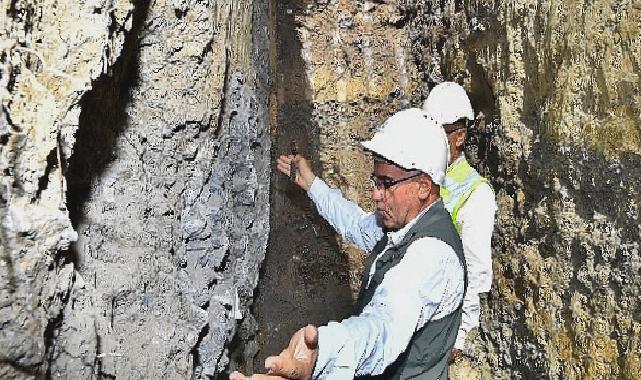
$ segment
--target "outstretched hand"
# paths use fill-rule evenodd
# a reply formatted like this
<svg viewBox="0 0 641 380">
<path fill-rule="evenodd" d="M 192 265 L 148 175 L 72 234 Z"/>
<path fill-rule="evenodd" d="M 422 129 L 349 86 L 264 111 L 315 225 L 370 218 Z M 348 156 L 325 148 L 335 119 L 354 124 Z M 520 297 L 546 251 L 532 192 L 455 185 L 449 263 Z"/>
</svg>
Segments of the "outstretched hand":
<svg viewBox="0 0 641 380">
<path fill-rule="evenodd" d="M 318 330 L 315 326 L 309 325 L 295 333 L 291 339 L 289 345 L 279 356 L 269 357 L 265 360 L 265 366 L 267 370 L 267 374 L 255 374 L 250 377 L 238 372 L 233 372 L 230 376 L 230 380 L 244 380 L 248 379 L 257 380 L 283 380 L 287 379 L 300 380 L 308 380 L 312 377 L 314 368 L 318 355 Z"/>
<path fill-rule="evenodd" d="M 292 179 L 295 183 L 306 191 L 308 192 L 315 178 L 315 175 L 308 160 L 300 155 L 281 155 L 276 161 L 277 169 L 284 174 L 291 177 L 294 175 Z"/>
</svg>

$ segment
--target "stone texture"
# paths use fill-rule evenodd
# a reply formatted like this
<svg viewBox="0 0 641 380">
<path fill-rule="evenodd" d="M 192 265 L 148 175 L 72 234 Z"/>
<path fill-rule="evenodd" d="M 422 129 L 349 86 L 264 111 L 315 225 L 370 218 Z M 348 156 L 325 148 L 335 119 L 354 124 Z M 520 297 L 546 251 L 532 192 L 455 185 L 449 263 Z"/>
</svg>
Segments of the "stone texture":
<svg viewBox="0 0 641 380">
<path fill-rule="evenodd" d="M 313 156 L 319 172 L 332 185 L 340 187 L 348 197 L 368 207 L 366 179 L 371 165 L 356 144 L 390 113 L 410 105 L 419 106 L 433 85 L 443 80 L 457 80 L 466 86 L 479 113 L 478 127 L 471 135 L 467 154 L 480 171 L 491 178 L 499 204 L 494 241 L 495 286 L 484 300 L 481 330 L 469 340 L 473 359 L 453 369 L 453 378 L 548 378 L 559 379 L 636 378 L 639 371 L 641 316 L 637 303 L 641 286 L 639 278 L 639 170 L 641 166 L 639 53 L 641 7 L 630 1 L 565 2 L 545 1 L 330 1 L 287 2 L 285 11 L 294 16 L 302 60 L 297 69 L 306 72 L 305 95 L 313 108 L 311 122 L 318 134 L 318 156 Z M 360 256 L 355 250 L 339 240 L 348 257 L 351 277 L 359 270 Z"/>
<path fill-rule="evenodd" d="M 131 25 L 132 5 L 126 1 L 95 1 L 68 5 L 46 0 L 37 5 L 22 1 L 3 1 L 1 6 L 0 29 L 0 95 L 3 101 L 0 116 L 0 167 L 1 259 L 0 270 L 0 347 L 0 377 L 5 378 L 42 376 L 54 326 L 60 319 L 73 287 L 75 275 L 74 268 L 63 253 L 77 237 L 69 220 L 65 197 L 67 182 L 64 175 L 64 163 L 71 154 L 80 111 L 79 101 L 95 79 L 116 61 Z"/>
<path fill-rule="evenodd" d="M 129 378 L 207 378 L 223 371 L 229 363 L 229 347 L 239 320 L 251 325 L 247 307 L 258 278 L 258 268 L 264 255 L 268 231 L 268 154 L 270 147 L 267 113 L 268 76 L 267 33 L 266 25 L 267 1 L 145 1 L 134 4 L 123 3 L 2 4 L 10 17 L 3 24 L 3 95 L 3 230 L 2 343 L 2 377 Z"/>
<path fill-rule="evenodd" d="M 417 11 L 412 36 L 417 61 L 430 63 L 421 69 L 430 78 L 452 78 L 464 82 L 472 93 L 474 105 L 484 113 L 478 130 L 473 137 L 477 147 L 469 152 L 495 186 L 499 208 L 494 239 L 494 286 L 485 304 L 481 330 L 475 343 L 482 378 L 546 378 L 563 379 L 636 378 L 639 370 L 641 314 L 635 301 L 641 288 L 638 273 L 641 262 L 639 251 L 639 178 L 641 142 L 639 84 L 639 63 L 641 8 L 630 2 L 609 1 L 585 2 L 522 1 L 518 2 L 472 2 L 461 6 L 454 4 L 433 4 L 431 8 L 414 1 L 407 6 Z"/>
<path fill-rule="evenodd" d="M 421 0 L 323 0 L 307 1 L 229 0 L 89 1 L 69 2 L 4 0 L 0 20 L 0 216 L 0 378 L 214 378 L 233 368 L 262 369 L 251 360 L 277 352 L 294 330 L 307 322 L 320 323 L 344 315 L 358 280 L 362 254 L 335 236 L 316 214 L 305 195 L 269 167 L 276 154 L 297 150 L 311 157 L 318 173 L 356 202 L 370 208 L 367 179 L 371 163 L 358 146 L 386 116 L 402 108 L 420 105 L 432 86 L 444 78 L 465 84 L 480 115 L 466 154 L 492 181 L 499 205 L 494 242 L 495 286 L 483 301 L 482 327 L 469 341 L 473 358 L 452 369 L 453 378 L 508 379 L 635 379 L 641 371 L 640 240 L 641 100 L 641 7 L 634 1 L 475 0 L 466 2 Z M 256 296 L 260 265 L 267 254 Z"/>
<path fill-rule="evenodd" d="M 468 156 L 493 183 L 499 205 L 494 241 L 495 283 L 483 306 L 483 320 L 478 336 L 470 341 L 475 359 L 467 366 L 481 378 L 634 378 L 639 371 L 640 315 L 635 301 L 639 296 L 639 187 L 638 172 L 640 168 L 639 41 L 640 7 L 632 2 L 468 1 L 342 2 L 338 0 L 301 5 L 299 34 L 316 118 L 320 127 L 320 146 L 323 175 L 357 201 L 365 204 L 364 178 L 369 169 L 354 140 L 366 136 L 386 114 L 406 105 L 420 105 L 432 85 L 442 80 L 457 80 L 469 88 L 475 108 L 481 112 L 478 129 L 471 135 Z M 468 378 L 464 368 L 454 369 L 454 378 Z"/>
</svg>

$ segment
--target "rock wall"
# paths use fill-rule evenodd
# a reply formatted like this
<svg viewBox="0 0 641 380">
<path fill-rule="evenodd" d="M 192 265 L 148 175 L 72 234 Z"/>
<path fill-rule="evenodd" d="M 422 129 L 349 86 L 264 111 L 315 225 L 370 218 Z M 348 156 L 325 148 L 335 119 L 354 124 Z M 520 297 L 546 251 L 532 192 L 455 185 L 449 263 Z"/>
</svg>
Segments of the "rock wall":
<svg viewBox="0 0 641 380">
<path fill-rule="evenodd" d="M 317 215 L 305 195 L 269 166 L 276 155 L 294 150 L 311 157 L 318 173 L 356 202 L 370 208 L 368 181 L 371 162 L 358 146 L 386 116 L 402 108 L 420 105 L 435 82 L 455 79 L 466 86 L 480 115 L 466 154 L 495 187 L 499 207 L 494 238 L 494 289 L 484 298 L 481 328 L 469 341 L 474 358 L 453 368 L 453 378 L 635 379 L 641 371 L 640 246 L 641 94 L 641 7 L 634 1 L 475 0 L 471 1 L 219 0 L 34 2 L 6 0 L 0 20 L 0 167 L 0 378 L 216 378 L 235 367 L 260 370 L 262 358 L 280 349 L 294 330 L 307 322 L 319 323 L 346 315 L 362 263 L 361 253 L 338 238 Z M 259 268 L 267 253 L 258 288 Z"/>
<path fill-rule="evenodd" d="M 93 1 L 70 6 L 47 0 L 37 5 L 22 1 L 3 1 L 1 6 L 0 29 L 1 86 L 2 110 L 0 114 L 1 171 L 0 210 L 1 215 L 0 314 L 0 378 L 31 377 L 44 373 L 54 328 L 68 302 L 76 272 L 64 253 L 77 237 L 68 216 L 65 193 L 67 186 L 64 163 L 71 156 L 80 110 L 80 99 L 102 72 L 115 63 L 132 26 L 133 7 L 129 2 Z"/>
<path fill-rule="evenodd" d="M 279 1 L 274 9 L 276 43 L 273 48 L 276 55 L 275 74 L 276 120 L 273 135 L 273 155 L 288 154 L 295 150 L 311 159 L 316 173 L 333 186 L 341 188 L 348 197 L 369 207 L 369 176 L 371 172 L 371 159 L 363 154 L 358 142 L 368 137 L 375 127 L 396 110 L 409 106 L 421 93 L 416 89 L 420 82 L 409 46 L 408 31 L 396 25 L 402 17 L 396 5 L 344 0 L 338 1 Z M 261 349 L 253 364 L 254 370 L 262 370 L 265 356 L 279 352 L 288 342 L 291 333 L 308 323 L 323 324 L 330 320 L 340 320 L 351 312 L 353 299 L 360 285 L 363 253 L 335 235 L 334 230 L 321 219 L 305 193 L 277 171 L 272 176 L 270 240 L 258 290 L 255 309 L 258 325 L 258 344 Z"/>
<path fill-rule="evenodd" d="M 334 1 L 301 2 L 289 10 L 295 15 L 315 123 L 320 133 L 317 163 L 324 178 L 354 200 L 367 206 L 369 162 L 358 147 L 356 140 L 370 136 L 372 127 L 401 107 L 419 106 L 433 85 L 443 80 L 455 80 L 465 85 L 480 116 L 475 130 L 471 133 L 467 155 L 494 186 L 499 207 L 494 238 L 494 287 L 483 302 L 482 328 L 469 342 L 475 359 L 454 369 L 453 378 L 547 378 L 560 379 L 635 378 L 639 371 L 641 316 L 637 303 L 640 286 L 639 178 L 641 142 L 639 61 L 641 8 L 634 2 L 478 1 Z M 350 270 L 357 273 L 360 257 L 341 242 L 350 259 Z"/>
<path fill-rule="evenodd" d="M 641 151 L 641 99 L 640 94 L 641 9 L 637 3 L 616 1 L 578 2 L 532 1 L 510 2 L 433 3 L 429 8 L 416 1 L 406 4 L 415 14 L 412 36 L 416 62 L 428 62 L 421 70 L 430 78 L 452 78 L 467 84 L 477 109 L 483 112 L 470 154 L 493 182 L 499 207 L 494 238 L 494 285 L 483 308 L 482 327 L 476 343 L 482 378 L 637 379 L 641 364 L 641 314 L 637 303 L 641 282 L 638 275 L 641 264 L 639 222 Z"/>
<path fill-rule="evenodd" d="M 187 1 L 97 2 L 29 4 L 17 1 L 2 3 L 8 18 L 3 18 L 2 217 L 2 344 L 1 377 L 126 378 L 208 378 L 224 371 L 233 352 L 237 321 L 253 324 L 247 307 L 258 278 L 258 268 L 264 255 L 268 231 L 268 157 L 270 146 L 267 111 L 269 82 L 266 1 Z"/>
</svg>

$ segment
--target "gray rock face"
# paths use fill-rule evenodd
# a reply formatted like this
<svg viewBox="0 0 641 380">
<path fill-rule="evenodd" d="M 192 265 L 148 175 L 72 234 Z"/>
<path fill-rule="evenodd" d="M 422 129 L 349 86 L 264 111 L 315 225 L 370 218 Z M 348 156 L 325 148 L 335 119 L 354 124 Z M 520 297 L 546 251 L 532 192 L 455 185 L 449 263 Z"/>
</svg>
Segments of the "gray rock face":
<svg viewBox="0 0 641 380">
<path fill-rule="evenodd" d="M 47 9 L 29 5 L 15 11 L 6 26 L 8 34 L 3 70 L 7 95 L 3 120 L 3 272 L 2 345 L 2 377 L 53 376 L 67 378 L 116 377 L 121 378 L 206 378 L 222 371 L 228 363 L 227 348 L 238 323 L 246 315 L 268 238 L 268 155 L 270 144 L 267 116 L 267 29 L 251 27 L 267 24 L 267 2 L 210 1 L 146 2 L 131 4 L 68 4 L 60 9 L 68 13 L 69 24 L 47 25 L 55 20 L 40 17 Z M 40 47 L 60 33 L 79 43 L 55 47 L 69 50 L 65 60 Z M 85 70 L 81 89 L 74 87 L 65 92 L 46 75 L 75 84 L 66 75 Z M 94 41 L 83 35 L 84 27 L 104 33 Z M 37 56 L 61 65 L 50 69 Z M 20 27 L 31 33 L 23 43 Z M 79 19 L 88 24 L 70 25 Z"/>
</svg>

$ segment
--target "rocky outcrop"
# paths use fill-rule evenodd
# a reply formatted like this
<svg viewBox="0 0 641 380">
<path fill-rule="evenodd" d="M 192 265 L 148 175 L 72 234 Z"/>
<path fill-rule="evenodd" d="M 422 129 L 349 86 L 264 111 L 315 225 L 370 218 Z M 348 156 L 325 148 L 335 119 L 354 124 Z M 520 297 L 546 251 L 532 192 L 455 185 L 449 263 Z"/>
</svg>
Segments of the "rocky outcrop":
<svg viewBox="0 0 641 380">
<path fill-rule="evenodd" d="M 0 377 L 5 378 L 37 376 L 45 371 L 55 324 L 59 322 L 69 299 L 76 277 L 74 266 L 65 253 L 77 236 L 70 222 L 66 205 L 67 182 L 64 171 L 73 148 L 80 110 L 79 102 L 95 80 L 117 60 L 132 26 L 133 6 L 127 2 L 94 1 L 70 6 L 48 2 L 37 5 L 21 1 L 2 2 L 1 33 L 1 81 L 2 109 L 0 113 L 1 173 L 1 235 L 0 316 L 2 329 L 0 333 Z"/>
<path fill-rule="evenodd" d="M 641 167 L 639 52 L 641 9 L 631 2 L 474 1 L 465 3 L 449 1 L 356 2 L 336 1 L 309 3 L 291 8 L 297 21 L 301 49 L 314 116 L 320 135 L 318 162 L 324 177 L 358 203 L 367 204 L 366 178 L 369 163 L 356 144 L 388 114 L 408 105 L 419 106 L 433 85 L 443 80 L 455 80 L 465 85 L 480 116 L 466 153 L 480 170 L 492 180 L 499 206 L 494 239 L 495 285 L 484 302 L 481 330 L 469 343 L 476 358 L 471 373 L 454 373 L 455 378 L 474 376 L 482 378 L 634 378 L 639 371 L 641 315 L 636 304 L 641 283 L 637 275 L 641 261 L 639 251 L 639 182 L 637 173 Z M 358 268 L 359 257 L 352 254 L 352 268 Z"/>
<path fill-rule="evenodd" d="M 562 379 L 636 378 L 640 368 L 641 314 L 636 303 L 641 285 L 637 272 L 641 266 L 639 220 L 640 188 L 641 150 L 639 61 L 641 8 L 629 2 L 560 3 L 545 1 L 516 2 L 472 2 L 463 7 L 434 5 L 431 10 L 416 4 L 407 5 L 416 12 L 413 36 L 417 62 L 431 62 L 421 70 L 431 77 L 458 79 L 467 85 L 482 116 L 474 137 L 476 147 L 470 153 L 493 181 L 499 206 L 494 239 L 494 286 L 484 306 L 484 316 L 476 347 L 484 378 L 549 378 Z"/>
<path fill-rule="evenodd" d="M 266 1 L 168 2 L 121 2 L 37 5 L 15 2 L 3 6 L 8 15 L 3 39 L 2 216 L 2 347 L 2 377 L 29 377 L 208 378 L 228 366 L 230 344 L 237 322 L 245 318 L 266 245 L 268 229 L 268 155 L 270 144 L 267 116 L 268 76 L 267 29 L 253 25 L 267 25 Z"/>
<path fill-rule="evenodd" d="M 311 157 L 318 173 L 356 202 L 370 208 L 368 178 L 371 162 L 357 144 L 392 112 L 421 103 L 436 82 L 453 79 L 467 86 L 479 117 L 466 154 L 494 185 L 499 206 L 494 239 L 495 286 L 483 301 L 481 328 L 468 344 L 475 359 L 453 368 L 453 378 L 634 379 L 641 370 L 640 250 L 641 130 L 640 126 L 641 7 L 630 1 L 556 2 L 547 0 L 495 1 L 314 1 L 222 0 L 33 2 L 3 1 L 0 22 L 0 148 L 0 378 L 212 378 L 238 366 L 251 370 L 254 355 L 260 359 L 282 347 L 293 330 L 308 322 L 319 323 L 346 315 L 362 261 L 361 253 L 338 238 L 318 216 L 304 194 L 278 173 L 269 174 L 273 156 L 295 150 Z M 259 283 L 259 268 L 267 253 Z"/>
</svg>

